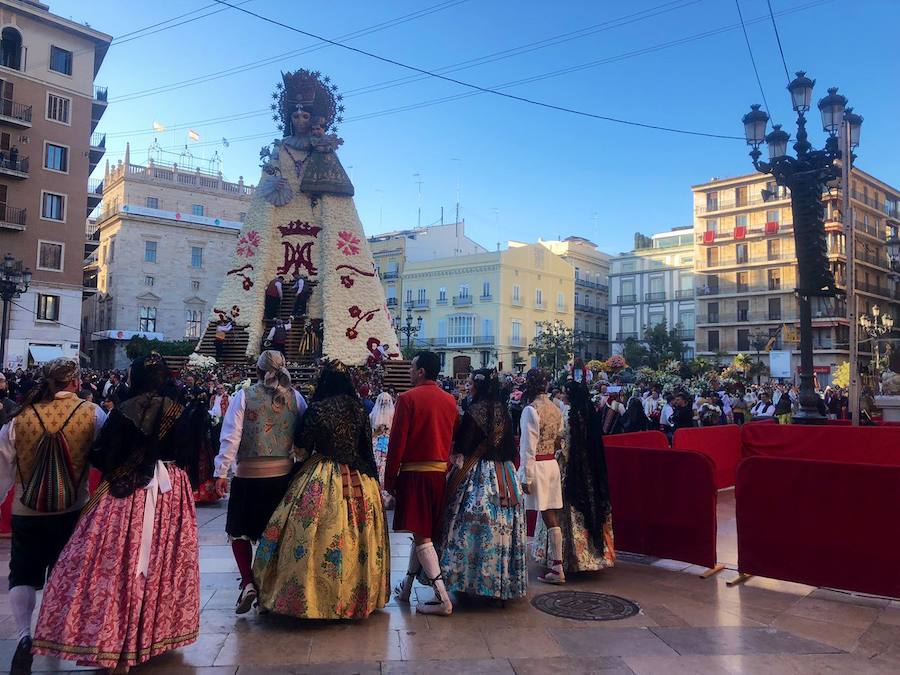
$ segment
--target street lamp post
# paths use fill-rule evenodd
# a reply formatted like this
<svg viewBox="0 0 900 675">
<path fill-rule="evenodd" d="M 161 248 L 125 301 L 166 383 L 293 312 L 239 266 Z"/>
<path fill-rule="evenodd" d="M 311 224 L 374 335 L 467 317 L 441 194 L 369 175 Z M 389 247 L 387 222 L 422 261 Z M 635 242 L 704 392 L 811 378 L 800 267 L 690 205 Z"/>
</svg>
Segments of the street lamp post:
<svg viewBox="0 0 900 675">
<path fill-rule="evenodd" d="M 11 254 L 7 253 L 3 260 L 2 269 L 0 269 L 0 297 L 2 297 L 2 325 L 0 325 L 0 369 L 5 365 L 6 345 L 9 317 L 9 303 L 14 299 L 19 297 L 26 292 L 30 284 L 32 276 L 31 270 L 23 266 L 23 261 L 15 260 Z"/>
<path fill-rule="evenodd" d="M 814 82 L 801 71 L 788 87 L 797 117 L 797 138 L 793 146 L 797 157 L 787 155 L 789 134 L 776 123 L 771 132 L 766 134 L 769 115 L 756 104 L 742 119 L 753 165 L 758 171 L 772 175 L 778 184 L 790 190 L 799 281 L 797 290 L 800 318 L 800 410 L 794 418 L 799 423 L 823 423 L 825 418 L 818 412 L 818 397 L 814 385 L 811 298 L 818 296 L 833 296 L 839 293 L 828 261 L 822 195 L 828 183 L 841 177 L 841 168 L 835 164 L 846 154 L 844 175 L 848 174 L 853 153 L 839 147 L 838 132 L 847 128 L 851 148 L 857 145 L 862 118 L 846 109 L 847 99 L 833 88 L 817 103 L 822 116 L 823 128 L 829 135 L 824 150 L 815 150 L 808 139 L 805 113 L 810 109 Z M 852 223 L 844 223 L 849 227 L 847 238 L 848 275 L 852 272 Z M 848 305 L 853 308 L 854 282 L 850 277 L 847 287 Z M 768 144 L 769 162 L 760 161 L 759 145 Z M 856 318 L 851 316 L 851 345 Z M 846 180 L 843 184 L 844 195 L 849 191 Z"/>
<path fill-rule="evenodd" d="M 395 316 L 393 322 L 395 331 L 406 336 L 406 347 L 408 351 L 411 344 L 411 339 L 419 333 L 422 329 L 423 320 L 420 315 L 414 323 L 411 309 L 407 309 L 405 320 L 402 324 L 399 316 Z"/>
<path fill-rule="evenodd" d="M 859 325 L 872 341 L 874 353 L 874 370 L 873 374 L 877 377 L 881 370 L 879 345 L 878 340 L 885 335 L 892 331 L 894 323 L 893 318 L 890 314 L 882 313 L 878 305 L 872 306 L 872 317 L 864 314 L 859 317 Z"/>
</svg>

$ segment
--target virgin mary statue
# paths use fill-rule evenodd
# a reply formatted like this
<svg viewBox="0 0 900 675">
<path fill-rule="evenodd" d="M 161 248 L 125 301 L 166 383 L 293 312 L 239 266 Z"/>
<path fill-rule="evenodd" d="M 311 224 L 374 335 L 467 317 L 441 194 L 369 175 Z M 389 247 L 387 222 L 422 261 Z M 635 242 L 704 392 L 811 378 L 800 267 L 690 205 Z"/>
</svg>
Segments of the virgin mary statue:
<svg viewBox="0 0 900 675">
<path fill-rule="evenodd" d="M 249 334 L 246 356 L 256 356 L 269 327 L 263 316 L 265 295 L 277 293 L 277 281 L 285 290 L 295 277 L 303 277 L 307 292 L 312 288 L 307 310 L 307 331 L 321 337 L 322 356 L 349 366 L 361 365 L 384 356 L 399 357 L 398 342 L 371 252 L 353 201 L 354 188 L 335 152 L 343 142 L 334 132 L 344 109 L 329 77 L 302 69 L 284 74 L 273 95 L 272 113 L 284 135 L 261 151 L 262 175 L 237 242 L 232 261 L 209 321 L 214 322 L 226 315 Z"/>
</svg>

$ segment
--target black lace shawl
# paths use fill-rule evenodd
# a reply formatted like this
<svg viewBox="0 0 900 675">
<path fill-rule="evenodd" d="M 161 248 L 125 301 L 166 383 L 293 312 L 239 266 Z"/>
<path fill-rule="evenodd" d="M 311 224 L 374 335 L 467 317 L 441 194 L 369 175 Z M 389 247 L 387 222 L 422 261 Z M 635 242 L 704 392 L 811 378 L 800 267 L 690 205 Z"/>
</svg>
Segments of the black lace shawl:
<svg viewBox="0 0 900 675">
<path fill-rule="evenodd" d="M 516 454 L 511 418 L 501 402 L 490 403 L 478 401 L 469 405 L 461 420 L 454 437 L 454 453 L 469 456 L 482 449 L 486 451 L 481 459 L 493 461 L 513 461 Z"/>
<path fill-rule="evenodd" d="M 338 395 L 311 404 L 297 424 L 295 431 L 294 444 L 299 448 L 308 452 L 321 454 L 373 478 L 377 478 L 377 473 L 372 444 L 372 432 L 369 417 L 360 401 L 347 395 Z"/>
<path fill-rule="evenodd" d="M 199 473 L 197 440 L 191 422 L 191 412 L 172 400 L 154 393 L 146 393 L 130 398 L 111 412 L 89 456 L 90 464 L 99 469 L 110 486 L 110 491 L 115 497 L 123 498 L 146 486 L 152 480 L 157 460 L 172 461 L 187 472 L 192 484 L 196 485 Z"/>
<path fill-rule="evenodd" d="M 604 545 L 603 526 L 611 512 L 607 473 L 602 435 L 602 417 L 592 406 L 586 406 L 583 410 L 572 406 L 569 412 L 569 424 L 570 430 L 564 490 L 567 503 L 577 510 L 583 515 L 586 528 L 598 550 L 602 551 Z"/>
</svg>

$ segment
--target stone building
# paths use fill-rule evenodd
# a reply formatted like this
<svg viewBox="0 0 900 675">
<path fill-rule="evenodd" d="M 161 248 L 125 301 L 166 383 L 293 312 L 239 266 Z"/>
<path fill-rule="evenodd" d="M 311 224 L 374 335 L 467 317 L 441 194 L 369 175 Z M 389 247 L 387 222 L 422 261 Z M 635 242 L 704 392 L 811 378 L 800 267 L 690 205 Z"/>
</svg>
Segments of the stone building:
<svg viewBox="0 0 900 675">
<path fill-rule="evenodd" d="M 30 366 L 63 355 L 77 357 L 79 350 L 85 219 L 99 201 L 99 181 L 89 182 L 89 176 L 105 153 L 105 136 L 94 132 L 107 106 L 107 90 L 93 84 L 113 37 L 50 12 L 48 5 L 29 0 L 0 0 L 0 248 L 0 254 L 9 253 L 34 273 L 29 290 L 10 304 L 4 367 Z"/>
<path fill-rule="evenodd" d="M 574 313 L 574 329 L 576 336 L 576 355 L 587 361 L 606 358 L 610 355 L 609 346 L 609 295 L 608 278 L 610 270 L 609 255 L 598 250 L 596 245 L 587 239 L 577 236 L 571 236 L 561 241 L 539 241 L 551 251 L 571 263 L 575 269 L 575 287 L 573 301 Z"/>
<path fill-rule="evenodd" d="M 84 303 L 83 332 L 85 349 L 96 367 L 119 367 L 125 364 L 124 345 L 135 334 L 163 340 L 199 339 L 206 326 L 207 318 L 224 279 L 254 188 L 224 180 L 220 174 L 155 163 L 139 165 L 130 163 L 130 149 L 126 146 L 125 160 L 105 170 L 103 204 L 94 230 L 98 246 L 86 261 L 84 286 L 97 289 Z"/>
<path fill-rule="evenodd" d="M 791 375 L 799 368 L 799 313 L 795 295 L 797 266 L 790 195 L 765 174 L 754 174 L 710 181 L 693 187 L 697 306 L 697 354 L 755 352 L 759 344 L 791 354 Z M 850 193 L 856 242 L 856 286 L 859 314 L 870 313 L 874 305 L 897 318 L 900 307 L 900 291 L 889 267 L 886 242 L 900 225 L 900 191 L 855 167 L 852 172 Z M 815 373 L 821 386 L 829 384 L 835 367 L 849 358 L 849 334 L 846 303 L 839 298 L 814 298 L 812 310 Z M 825 195 L 828 257 L 838 287 L 846 287 L 846 253 L 840 189 Z M 768 364 L 768 355 L 763 353 L 760 360 Z"/>
<path fill-rule="evenodd" d="M 610 307 L 610 333 L 612 353 L 622 354 L 626 340 L 630 338 L 642 340 L 645 329 L 665 321 L 668 328 L 677 330 L 685 346 L 685 358 L 692 358 L 694 354 L 695 301 L 694 296 L 694 249 L 692 228 L 688 226 L 649 236 L 635 234 L 635 249 L 611 258 L 609 279 Z"/>
</svg>

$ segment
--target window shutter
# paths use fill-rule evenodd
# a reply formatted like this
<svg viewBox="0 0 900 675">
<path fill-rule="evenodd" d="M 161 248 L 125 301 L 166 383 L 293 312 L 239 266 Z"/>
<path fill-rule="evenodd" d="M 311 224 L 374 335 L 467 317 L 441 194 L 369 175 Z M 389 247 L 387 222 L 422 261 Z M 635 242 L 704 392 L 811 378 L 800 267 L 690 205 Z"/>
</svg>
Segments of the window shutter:
<svg viewBox="0 0 900 675">
<path fill-rule="evenodd" d="M 447 338 L 447 319 L 441 319 L 438 323 L 438 338 Z"/>
</svg>

